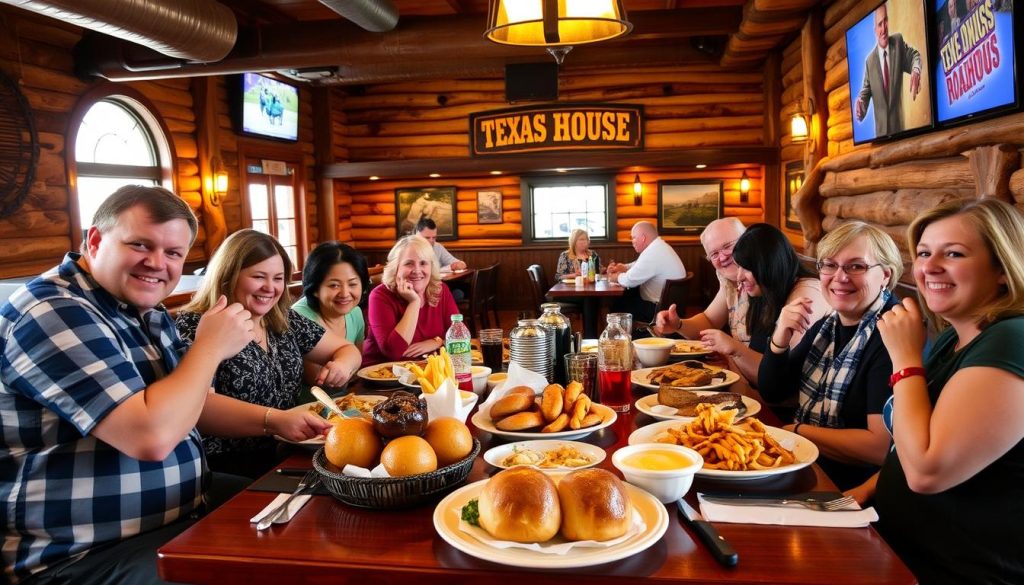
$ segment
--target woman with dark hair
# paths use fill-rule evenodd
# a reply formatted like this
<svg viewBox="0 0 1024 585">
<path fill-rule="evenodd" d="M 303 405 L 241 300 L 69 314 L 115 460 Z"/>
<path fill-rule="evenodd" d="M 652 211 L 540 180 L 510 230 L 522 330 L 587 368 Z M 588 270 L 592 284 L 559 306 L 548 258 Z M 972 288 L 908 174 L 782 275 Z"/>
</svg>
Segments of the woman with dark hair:
<svg viewBox="0 0 1024 585">
<path fill-rule="evenodd" d="M 369 292 L 370 287 L 367 263 L 364 256 L 348 245 L 334 241 L 320 243 L 308 256 L 303 273 L 303 296 L 291 308 L 299 314 L 321 325 L 327 330 L 347 339 L 361 349 L 365 334 L 365 323 L 361 306 Z"/>
<path fill-rule="evenodd" d="M 232 234 L 219 247 L 210 262 L 210 269 L 192 300 L 176 317 L 179 333 L 186 342 L 193 340 L 202 315 L 226 296 L 228 302 L 239 302 L 252 316 L 255 339 L 233 357 L 223 361 L 217 370 L 213 383 L 215 392 L 258 406 L 242 413 L 250 420 L 245 429 L 236 429 L 203 439 L 210 470 L 256 478 L 263 474 L 282 458 L 277 455 L 275 435 L 294 441 L 312 438 L 328 429 L 330 424 L 304 407 L 295 408 L 300 394 L 304 359 L 321 365 L 315 383 L 335 387 L 342 386 L 359 368 L 360 354 L 353 344 L 290 310 L 287 285 L 292 263 L 282 245 L 272 236 L 246 228 Z"/>
<path fill-rule="evenodd" d="M 801 265 L 795 251 L 784 234 L 776 228 L 766 223 L 759 223 L 750 226 L 737 241 L 733 250 L 733 258 L 738 267 L 737 284 L 741 292 L 746 292 L 749 297 L 746 326 L 750 339 L 748 346 L 719 329 L 701 330 L 701 339 L 706 347 L 730 358 L 730 368 L 742 374 L 752 385 L 756 385 L 760 363 L 783 307 L 797 301 L 805 307 L 807 326 L 824 316 L 828 306 L 822 296 L 819 281 L 813 272 Z M 789 347 L 796 347 L 803 335 L 794 333 Z"/>
</svg>

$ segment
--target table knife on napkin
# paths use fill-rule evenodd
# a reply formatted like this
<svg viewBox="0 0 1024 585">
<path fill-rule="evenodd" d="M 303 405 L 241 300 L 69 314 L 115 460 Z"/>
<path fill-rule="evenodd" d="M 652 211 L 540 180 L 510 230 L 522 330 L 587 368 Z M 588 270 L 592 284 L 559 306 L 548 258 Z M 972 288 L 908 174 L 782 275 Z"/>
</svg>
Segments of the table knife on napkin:
<svg viewBox="0 0 1024 585">
<path fill-rule="evenodd" d="M 711 524 L 704 520 L 700 513 L 682 499 L 677 500 L 679 514 L 706 544 L 717 561 L 724 566 L 729 567 L 735 566 L 738 562 L 738 554 L 732 547 L 717 531 Z"/>
</svg>

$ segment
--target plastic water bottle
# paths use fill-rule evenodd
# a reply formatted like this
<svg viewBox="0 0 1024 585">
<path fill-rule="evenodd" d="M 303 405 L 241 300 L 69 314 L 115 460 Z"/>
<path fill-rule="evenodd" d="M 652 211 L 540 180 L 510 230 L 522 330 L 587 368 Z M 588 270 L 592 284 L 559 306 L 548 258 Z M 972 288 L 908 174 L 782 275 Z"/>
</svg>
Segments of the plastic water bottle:
<svg viewBox="0 0 1024 585">
<path fill-rule="evenodd" d="M 596 259 L 589 263 L 589 270 L 587 278 L 590 282 L 596 282 L 597 263 Z"/>
<path fill-rule="evenodd" d="M 589 268 L 590 264 L 588 260 L 583 260 L 581 264 L 580 270 L 580 274 L 585 282 L 588 279 L 589 273 Z"/>
<path fill-rule="evenodd" d="M 451 359 L 456 381 L 460 390 L 473 391 L 471 364 L 472 360 L 471 353 L 471 333 L 463 322 L 463 315 L 454 313 L 451 317 L 451 325 L 446 333 L 445 340 L 446 349 Z"/>
</svg>

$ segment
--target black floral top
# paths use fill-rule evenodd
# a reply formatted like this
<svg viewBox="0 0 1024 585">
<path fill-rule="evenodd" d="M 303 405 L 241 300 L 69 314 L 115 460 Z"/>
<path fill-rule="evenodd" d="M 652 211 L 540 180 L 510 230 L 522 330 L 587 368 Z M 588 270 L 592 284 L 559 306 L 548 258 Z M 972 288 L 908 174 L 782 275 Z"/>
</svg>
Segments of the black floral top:
<svg viewBox="0 0 1024 585">
<path fill-rule="evenodd" d="M 303 370 L 303 356 L 314 348 L 326 332 L 323 327 L 289 309 L 288 316 L 288 329 L 279 335 L 268 331 L 268 352 L 253 340 L 235 356 L 222 362 L 216 372 L 213 385 L 217 393 L 255 404 L 282 409 L 294 407 L 300 390 Z M 275 441 L 269 437 L 223 438 L 214 437 L 204 437 L 205 450 L 211 454 L 249 452 L 273 448 Z M 180 335 L 187 344 L 192 345 L 201 314 L 192 312 L 180 312 L 175 319 Z"/>
<path fill-rule="evenodd" d="M 568 274 L 579 271 L 581 262 L 578 260 L 573 260 L 569 258 L 568 251 L 562 251 L 558 259 L 555 272 L 557 279 L 565 278 Z M 599 273 L 601 265 L 599 255 L 591 249 L 590 254 L 589 261 L 598 263 L 594 273 Z"/>
</svg>

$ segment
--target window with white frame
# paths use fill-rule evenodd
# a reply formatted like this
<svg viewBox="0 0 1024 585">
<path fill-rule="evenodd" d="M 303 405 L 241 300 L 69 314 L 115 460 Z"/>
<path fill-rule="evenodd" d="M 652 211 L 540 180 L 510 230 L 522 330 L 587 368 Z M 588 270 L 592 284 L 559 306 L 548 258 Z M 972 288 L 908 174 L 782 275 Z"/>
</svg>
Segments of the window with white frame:
<svg viewBox="0 0 1024 585">
<path fill-rule="evenodd" d="M 112 96 L 98 100 L 87 110 L 77 131 L 74 148 L 79 226 L 84 231 L 90 226 L 96 210 L 105 199 L 120 187 L 127 185 L 162 185 L 165 174 L 160 154 L 169 150 L 153 115 L 144 107 L 133 99 Z M 163 141 L 163 149 L 157 141 Z"/>
<path fill-rule="evenodd" d="M 580 228 L 586 230 L 592 240 L 613 239 L 612 226 L 614 222 L 614 184 L 606 177 L 568 177 L 536 177 L 524 178 L 522 187 L 524 215 L 524 240 L 535 242 L 554 241 L 565 242 L 573 229 Z"/>
</svg>

